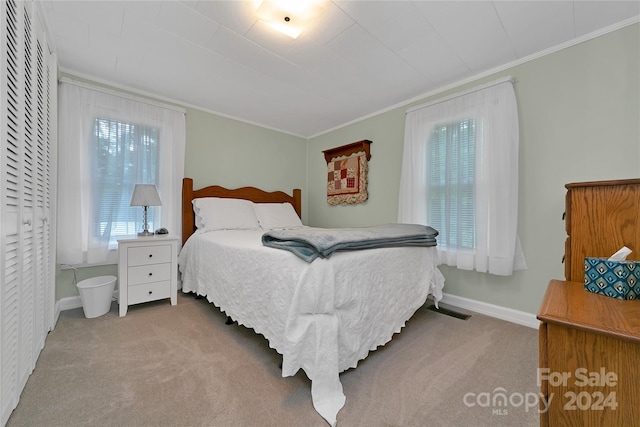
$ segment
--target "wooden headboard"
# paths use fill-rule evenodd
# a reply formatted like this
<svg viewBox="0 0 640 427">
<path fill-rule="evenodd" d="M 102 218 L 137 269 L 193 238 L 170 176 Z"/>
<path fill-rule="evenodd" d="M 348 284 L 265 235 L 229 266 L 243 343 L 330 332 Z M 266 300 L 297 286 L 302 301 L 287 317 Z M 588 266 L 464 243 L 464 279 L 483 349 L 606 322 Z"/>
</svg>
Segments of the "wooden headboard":
<svg viewBox="0 0 640 427">
<path fill-rule="evenodd" d="M 196 190 L 193 189 L 193 178 L 183 178 L 182 193 L 182 244 L 195 232 L 195 215 L 193 209 L 192 200 L 197 198 L 210 197 L 233 198 L 250 200 L 255 203 L 282 203 L 287 202 L 291 204 L 294 208 L 299 217 L 301 217 L 301 189 L 293 189 L 293 197 L 281 191 L 267 192 L 254 187 L 244 187 L 236 189 L 229 189 L 218 186 L 209 186 Z"/>
</svg>

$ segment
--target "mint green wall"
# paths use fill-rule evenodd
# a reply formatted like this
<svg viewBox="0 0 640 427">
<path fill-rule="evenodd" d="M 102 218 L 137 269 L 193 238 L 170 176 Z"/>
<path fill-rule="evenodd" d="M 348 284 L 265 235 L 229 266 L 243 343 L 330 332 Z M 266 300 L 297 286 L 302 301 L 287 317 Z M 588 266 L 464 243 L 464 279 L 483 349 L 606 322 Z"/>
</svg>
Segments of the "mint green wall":
<svg viewBox="0 0 640 427">
<path fill-rule="evenodd" d="M 306 183 L 306 144 L 304 139 L 193 109 L 188 109 L 186 118 L 187 138 L 185 160 L 185 176 L 193 178 L 195 188 L 215 184 L 230 188 L 246 186 L 255 186 L 268 191 L 281 190 L 290 193 L 293 188 L 305 189 Z"/>
<path fill-rule="evenodd" d="M 563 221 L 565 184 L 570 182 L 632 178 L 640 176 L 640 66 L 639 25 L 635 24 L 617 31 L 539 58 L 438 95 L 379 115 L 311 139 L 308 143 L 308 224 L 314 226 L 350 226 L 392 222 L 396 220 L 404 126 L 404 114 L 407 108 L 508 75 L 514 78 L 520 121 L 519 233 L 529 268 L 510 277 L 504 277 L 459 270 L 445 266 L 440 267 L 446 278 L 445 293 L 536 314 L 549 279 L 565 277 L 562 260 L 566 235 Z M 372 139 L 369 175 L 369 200 L 361 205 L 332 207 L 327 204 L 325 184 L 326 164 L 322 154 L 323 150 L 363 139 Z"/>
<path fill-rule="evenodd" d="M 74 282 L 74 270 L 70 268 L 61 269 L 59 264 L 56 267 L 56 301 L 62 299 L 60 298 L 75 296 L 79 294 Z M 105 275 L 112 275 L 117 277 L 118 273 L 118 268 L 116 264 L 112 265 L 106 265 L 84 268 L 76 268 L 76 278 L 77 282 L 93 277 Z"/>
<path fill-rule="evenodd" d="M 307 201 L 309 213 L 308 219 L 309 225 L 321 227 L 340 227 L 365 226 L 397 221 L 398 192 L 402 154 L 402 148 L 404 128 L 404 112 L 406 108 L 401 108 L 364 120 L 354 124 L 312 139 L 308 143 Z M 368 186 L 369 198 L 363 204 L 330 206 L 326 200 L 326 183 L 327 165 L 322 151 L 364 139 L 372 141 L 370 148 L 371 154 L 368 171 Z"/>
</svg>

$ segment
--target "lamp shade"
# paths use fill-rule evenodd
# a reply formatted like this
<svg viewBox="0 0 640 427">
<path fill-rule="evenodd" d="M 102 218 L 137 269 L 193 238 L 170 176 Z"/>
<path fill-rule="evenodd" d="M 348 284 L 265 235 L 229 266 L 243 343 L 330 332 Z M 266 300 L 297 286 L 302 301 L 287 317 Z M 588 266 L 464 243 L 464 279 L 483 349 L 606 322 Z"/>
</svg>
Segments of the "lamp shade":
<svg viewBox="0 0 640 427">
<path fill-rule="evenodd" d="M 151 184 L 135 184 L 133 194 L 131 199 L 130 206 L 161 206 L 161 201 L 155 185 Z"/>
</svg>

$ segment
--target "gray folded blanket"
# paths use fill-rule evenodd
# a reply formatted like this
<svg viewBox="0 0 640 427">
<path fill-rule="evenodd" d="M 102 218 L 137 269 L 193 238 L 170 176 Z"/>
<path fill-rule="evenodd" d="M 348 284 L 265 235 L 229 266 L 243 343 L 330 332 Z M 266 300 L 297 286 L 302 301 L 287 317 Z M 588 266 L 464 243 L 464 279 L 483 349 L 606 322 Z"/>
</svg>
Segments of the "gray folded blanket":
<svg viewBox="0 0 640 427">
<path fill-rule="evenodd" d="M 300 258 L 309 263 L 319 257 L 324 258 L 329 257 L 334 251 L 357 250 L 386 247 L 413 246 L 421 246 L 425 247 L 436 246 L 437 231 L 431 227 L 417 224 L 402 224 L 393 223 L 376 226 L 355 228 L 321 228 L 307 227 L 299 229 L 273 230 L 262 235 L 262 242 L 264 246 L 290 251 Z"/>
</svg>

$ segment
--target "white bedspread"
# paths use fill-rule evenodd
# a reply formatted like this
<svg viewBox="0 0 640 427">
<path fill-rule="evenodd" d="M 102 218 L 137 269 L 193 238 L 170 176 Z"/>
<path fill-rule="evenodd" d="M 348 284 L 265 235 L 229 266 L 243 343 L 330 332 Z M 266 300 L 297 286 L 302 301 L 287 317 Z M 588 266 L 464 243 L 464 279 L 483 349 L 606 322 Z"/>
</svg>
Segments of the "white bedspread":
<svg viewBox="0 0 640 427">
<path fill-rule="evenodd" d="M 436 302 L 440 300 L 444 279 L 436 266 L 436 247 L 383 248 L 350 252 L 339 252 L 326 259 L 318 259 L 311 263 L 305 262 L 289 252 L 263 246 L 261 242 L 263 231 L 241 230 L 202 231 L 198 230 L 185 244 L 178 258 L 183 292 L 193 292 L 202 295 L 239 323 L 253 329 L 267 338 L 269 345 L 283 356 L 282 377 L 295 375 L 302 368 L 312 382 L 311 390 L 314 408 L 332 426 L 336 424 L 337 414 L 346 401 L 338 373 L 353 367 L 371 351 L 391 340 L 393 334 L 398 332 L 431 293 Z"/>
</svg>

